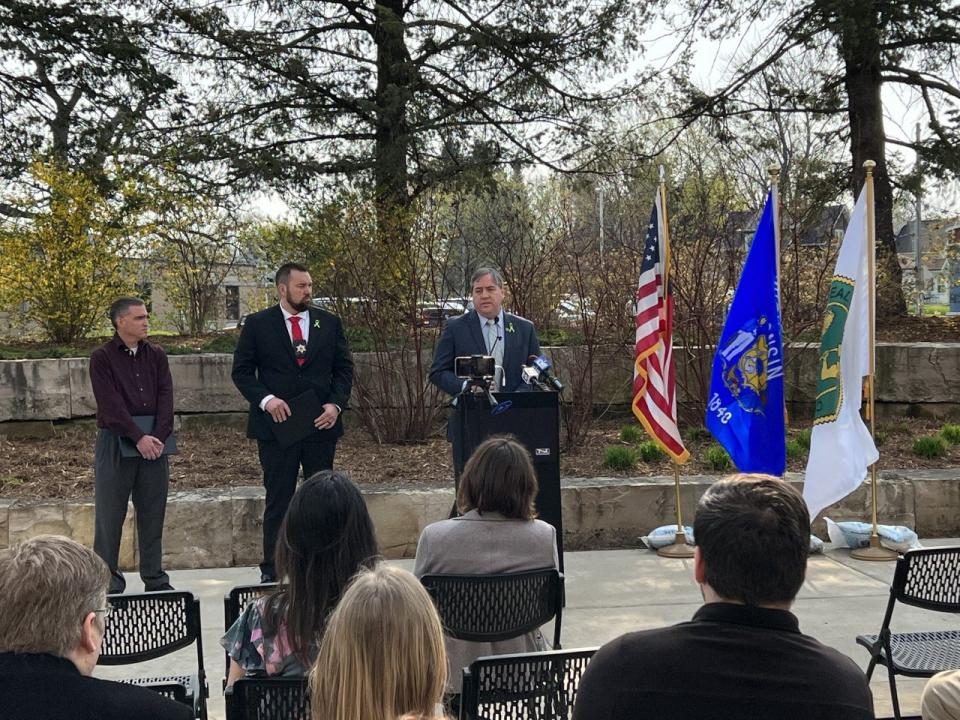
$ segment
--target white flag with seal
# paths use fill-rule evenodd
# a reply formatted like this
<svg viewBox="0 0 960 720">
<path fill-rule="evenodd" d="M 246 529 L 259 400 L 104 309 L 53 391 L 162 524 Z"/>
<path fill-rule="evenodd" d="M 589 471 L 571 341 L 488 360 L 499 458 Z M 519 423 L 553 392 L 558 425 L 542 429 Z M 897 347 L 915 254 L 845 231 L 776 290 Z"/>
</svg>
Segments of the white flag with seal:
<svg viewBox="0 0 960 720">
<path fill-rule="evenodd" d="M 823 326 L 819 358 L 819 373 L 816 394 L 816 407 L 803 493 L 812 521 L 821 510 L 847 496 L 863 483 L 869 466 L 878 460 L 879 455 L 871 435 L 860 416 L 863 378 L 870 373 L 869 308 L 868 294 L 872 288 L 868 275 L 867 254 L 868 250 L 866 186 L 857 201 L 844 236 L 831 285 Z"/>
</svg>

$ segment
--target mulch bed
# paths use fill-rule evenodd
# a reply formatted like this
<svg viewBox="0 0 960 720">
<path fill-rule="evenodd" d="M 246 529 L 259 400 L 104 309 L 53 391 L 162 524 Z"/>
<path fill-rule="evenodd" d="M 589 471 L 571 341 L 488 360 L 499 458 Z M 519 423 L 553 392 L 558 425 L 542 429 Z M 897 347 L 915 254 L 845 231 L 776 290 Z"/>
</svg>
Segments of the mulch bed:
<svg viewBox="0 0 960 720">
<path fill-rule="evenodd" d="M 72 498 L 93 495 L 93 451 L 95 430 L 90 423 L 63 426 L 52 439 L 11 439 L 0 437 L 0 498 Z M 450 487 L 452 468 L 449 446 L 440 434 L 421 444 L 377 445 L 359 428 L 349 430 L 338 446 L 336 466 L 349 472 L 358 484 L 385 487 Z M 183 430 L 177 435 L 181 453 L 171 459 L 171 490 L 258 485 L 262 482 L 255 443 L 245 438 L 242 431 L 229 428 Z M 628 445 L 619 440 L 620 427 L 637 423 L 629 417 L 607 417 L 597 420 L 584 443 L 561 454 L 562 477 L 636 477 L 673 474 L 669 461 L 639 462 L 632 470 L 614 471 L 602 465 L 607 446 Z M 939 468 L 960 466 L 960 446 L 948 446 L 947 455 L 937 459 L 919 458 L 911 452 L 915 438 L 936 433 L 943 424 L 937 421 L 914 418 L 898 418 L 878 423 L 881 457 L 880 468 Z M 706 474 L 716 472 L 703 461 L 704 452 L 713 442 L 701 431 L 687 433 L 692 457 L 682 474 Z M 806 452 L 789 460 L 788 470 L 802 472 L 806 462 Z M 799 429 L 790 431 L 791 438 L 798 435 Z"/>
</svg>

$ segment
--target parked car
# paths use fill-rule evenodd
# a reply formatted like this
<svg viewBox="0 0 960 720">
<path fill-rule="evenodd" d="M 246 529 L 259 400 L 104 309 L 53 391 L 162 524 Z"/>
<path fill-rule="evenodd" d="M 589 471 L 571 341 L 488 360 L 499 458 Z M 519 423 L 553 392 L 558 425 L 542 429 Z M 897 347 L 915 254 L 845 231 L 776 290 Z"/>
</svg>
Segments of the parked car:
<svg viewBox="0 0 960 720">
<path fill-rule="evenodd" d="M 463 300 L 451 298 L 443 298 L 435 302 L 422 302 L 417 305 L 419 309 L 417 322 L 421 327 L 430 328 L 442 328 L 448 318 L 463 315 L 466 311 Z"/>
</svg>

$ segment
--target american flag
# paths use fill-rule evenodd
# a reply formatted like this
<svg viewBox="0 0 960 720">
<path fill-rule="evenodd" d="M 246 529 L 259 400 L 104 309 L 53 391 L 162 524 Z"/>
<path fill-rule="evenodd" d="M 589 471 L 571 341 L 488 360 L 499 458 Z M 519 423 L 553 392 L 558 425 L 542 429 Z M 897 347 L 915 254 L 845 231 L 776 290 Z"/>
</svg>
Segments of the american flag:
<svg viewBox="0 0 960 720">
<path fill-rule="evenodd" d="M 672 295 L 663 278 L 663 261 L 665 233 L 661 203 L 662 194 L 658 193 L 651 214 L 644 246 L 635 304 L 635 358 L 632 407 L 634 414 L 653 440 L 677 463 L 685 463 L 690 458 L 678 430 L 675 389 L 675 372 L 672 355 Z"/>
</svg>

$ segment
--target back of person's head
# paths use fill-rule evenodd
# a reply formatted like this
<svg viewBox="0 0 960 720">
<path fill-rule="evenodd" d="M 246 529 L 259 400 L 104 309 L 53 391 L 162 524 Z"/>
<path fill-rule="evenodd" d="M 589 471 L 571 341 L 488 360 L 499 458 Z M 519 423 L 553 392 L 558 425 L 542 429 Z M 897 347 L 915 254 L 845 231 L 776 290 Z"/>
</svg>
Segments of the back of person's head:
<svg viewBox="0 0 960 720">
<path fill-rule="evenodd" d="M 698 505 L 694 522 L 694 536 L 705 567 L 705 580 L 720 598 L 752 605 L 790 604 L 803 584 L 809 548 L 810 528 L 809 513 L 800 493 L 787 483 L 775 477 L 757 474 L 739 474 L 719 480 L 705 492 Z"/>
<path fill-rule="evenodd" d="M 459 512 L 464 513 L 474 509 L 480 512 L 497 512 L 509 518 L 520 519 L 531 519 L 537 516 L 534 505 L 538 487 L 537 477 L 528 450 L 510 436 L 493 436 L 478 445 L 468 460 L 461 476 L 457 501 Z"/>
<path fill-rule="evenodd" d="M 275 561 L 283 586 L 267 602 L 264 614 L 264 630 L 274 635 L 280 623 L 284 623 L 292 648 L 304 660 L 322 633 L 327 615 L 332 611 L 349 581 L 360 569 L 373 567 L 379 556 L 375 531 L 361 493 L 344 473 L 330 470 L 317 473 L 302 483 L 293 496 L 279 530 Z"/>
<path fill-rule="evenodd" d="M 393 720 L 405 714 L 431 717 L 443 694 L 447 672 L 447 663 L 441 624 L 431 599 L 417 579 L 405 570 L 382 564 L 373 570 L 361 572 L 349 586 L 328 622 L 317 660 L 309 674 L 313 720 Z"/>
<path fill-rule="evenodd" d="M 91 550 L 65 537 L 49 535 L 41 535 L 14 545 L 0 552 L 0 652 L 40 654 L 44 653 L 64 657 L 76 649 L 81 640 L 81 629 L 88 614 L 104 609 L 110 574 L 105 562 Z"/>
</svg>

